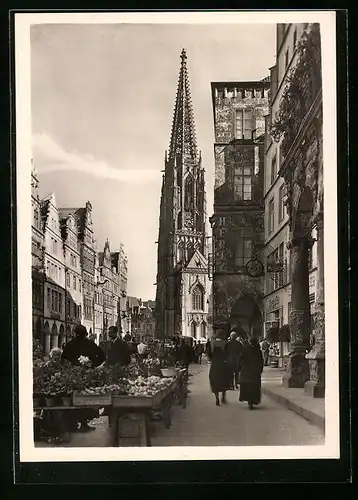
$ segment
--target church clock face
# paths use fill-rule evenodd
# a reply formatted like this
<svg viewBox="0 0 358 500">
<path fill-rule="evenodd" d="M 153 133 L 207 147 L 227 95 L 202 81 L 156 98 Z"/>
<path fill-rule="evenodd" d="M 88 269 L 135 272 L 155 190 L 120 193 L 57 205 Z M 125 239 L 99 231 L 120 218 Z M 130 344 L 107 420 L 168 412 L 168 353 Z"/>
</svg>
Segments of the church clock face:
<svg viewBox="0 0 358 500">
<path fill-rule="evenodd" d="M 246 266 L 245 267 L 246 273 L 251 277 L 259 277 L 263 275 L 264 273 L 264 269 L 263 265 L 258 259 L 254 258 L 247 262 Z"/>
</svg>

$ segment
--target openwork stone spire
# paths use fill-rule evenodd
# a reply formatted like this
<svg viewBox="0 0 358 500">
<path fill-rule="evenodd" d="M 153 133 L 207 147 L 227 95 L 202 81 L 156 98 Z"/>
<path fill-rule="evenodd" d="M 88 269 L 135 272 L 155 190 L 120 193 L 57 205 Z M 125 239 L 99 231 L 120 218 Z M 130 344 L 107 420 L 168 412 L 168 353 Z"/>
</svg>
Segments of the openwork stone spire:
<svg viewBox="0 0 358 500">
<path fill-rule="evenodd" d="M 182 49 L 181 56 L 181 63 L 175 106 L 170 143 L 169 152 L 169 159 L 172 160 L 177 154 L 188 156 L 193 160 L 197 160 L 197 146 L 194 119 L 191 99 L 189 82 L 186 63 L 187 57 L 185 49 Z"/>
</svg>

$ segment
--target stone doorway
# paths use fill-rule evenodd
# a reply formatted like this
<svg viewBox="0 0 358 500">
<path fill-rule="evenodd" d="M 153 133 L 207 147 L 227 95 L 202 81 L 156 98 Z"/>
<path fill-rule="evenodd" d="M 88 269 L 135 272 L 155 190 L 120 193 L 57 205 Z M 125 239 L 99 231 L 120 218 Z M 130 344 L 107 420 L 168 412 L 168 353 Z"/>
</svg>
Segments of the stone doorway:
<svg viewBox="0 0 358 500">
<path fill-rule="evenodd" d="M 263 330 L 262 314 L 254 298 L 249 295 L 244 295 L 235 302 L 232 308 L 230 316 L 230 330 L 235 327 L 240 323 L 241 328 L 244 330 L 248 338 L 255 336 L 261 338 Z"/>
</svg>

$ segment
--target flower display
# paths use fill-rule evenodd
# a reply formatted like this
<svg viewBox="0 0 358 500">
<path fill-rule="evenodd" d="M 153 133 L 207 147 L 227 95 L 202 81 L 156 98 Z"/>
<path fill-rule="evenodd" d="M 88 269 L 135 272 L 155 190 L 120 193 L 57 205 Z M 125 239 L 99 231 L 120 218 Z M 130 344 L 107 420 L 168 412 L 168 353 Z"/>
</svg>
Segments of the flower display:
<svg viewBox="0 0 358 500">
<path fill-rule="evenodd" d="M 81 355 L 78 359 L 79 363 L 83 366 L 91 366 L 91 362 L 89 358 L 85 356 Z"/>
<path fill-rule="evenodd" d="M 143 362 L 144 365 L 149 368 L 159 368 L 160 366 L 160 359 L 158 358 L 147 357 Z"/>
</svg>

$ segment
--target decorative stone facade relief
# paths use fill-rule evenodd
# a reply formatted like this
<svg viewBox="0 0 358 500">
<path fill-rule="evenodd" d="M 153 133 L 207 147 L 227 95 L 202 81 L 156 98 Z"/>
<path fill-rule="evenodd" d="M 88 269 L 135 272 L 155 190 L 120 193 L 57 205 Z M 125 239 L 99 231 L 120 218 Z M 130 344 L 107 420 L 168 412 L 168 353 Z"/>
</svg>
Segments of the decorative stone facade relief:
<svg viewBox="0 0 358 500">
<path fill-rule="evenodd" d="M 215 145 L 214 149 L 215 163 L 215 189 L 219 188 L 221 186 L 225 183 L 225 158 L 224 154 L 225 146 L 221 146 Z"/>
</svg>

